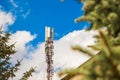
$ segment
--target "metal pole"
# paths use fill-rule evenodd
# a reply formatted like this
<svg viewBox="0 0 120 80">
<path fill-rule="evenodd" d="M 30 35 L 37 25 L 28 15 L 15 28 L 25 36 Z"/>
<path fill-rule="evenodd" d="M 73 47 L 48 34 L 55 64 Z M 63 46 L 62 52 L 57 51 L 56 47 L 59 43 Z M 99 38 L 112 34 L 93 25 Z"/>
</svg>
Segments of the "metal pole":
<svg viewBox="0 0 120 80">
<path fill-rule="evenodd" d="M 46 59 L 47 67 L 47 80 L 52 80 L 53 74 L 53 65 L 52 67 L 53 63 L 52 57 L 53 55 L 53 47 L 54 49 L 53 42 L 53 28 L 51 31 L 50 27 L 46 27 L 46 32 L 45 41 L 46 39 L 45 48 Z"/>
</svg>

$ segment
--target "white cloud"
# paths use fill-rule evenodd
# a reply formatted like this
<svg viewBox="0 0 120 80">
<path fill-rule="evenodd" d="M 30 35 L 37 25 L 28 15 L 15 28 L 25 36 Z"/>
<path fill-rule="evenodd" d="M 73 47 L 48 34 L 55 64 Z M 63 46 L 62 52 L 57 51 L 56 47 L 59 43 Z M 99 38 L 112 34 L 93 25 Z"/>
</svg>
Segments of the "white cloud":
<svg viewBox="0 0 120 80">
<path fill-rule="evenodd" d="M 66 0 L 61 0 L 59 1 L 64 2 Z"/>
<path fill-rule="evenodd" d="M 79 31 L 75 31 L 71 32 L 62 38 L 61 39 L 62 41 L 66 41 L 70 43 L 72 45 L 80 44 L 80 45 L 85 47 L 89 44 L 90 45 L 94 43 L 94 38 L 92 38 L 93 36 L 96 32 L 94 31 L 89 31 L 81 30 L 77 30 Z"/>
<path fill-rule="evenodd" d="M 29 45 L 25 45 L 27 44 L 31 41 L 37 36 L 35 35 L 31 35 L 31 33 L 27 31 L 17 31 L 16 33 L 12 34 L 11 38 L 10 36 L 10 41 L 9 42 L 10 44 L 14 44 L 15 42 L 15 47 L 17 52 L 13 57 L 13 61 L 17 61 L 15 60 L 23 58 L 28 52 L 29 54 L 29 51 L 28 50 L 33 48 Z"/>
<path fill-rule="evenodd" d="M 53 56 L 54 63 L 55 75 L 53 80 L 58 80 L 60 79 L 56 76 L 56 72 L 62 69 L 73 67 L 77 67 L 78 66 L 87 60 L 89 57 L 83 54 L 81 54 L 77 52 L 71 50 L 71 45 L 79 44 L 83 46 L 86 46 L 94 43 L 94 39 L 92 37 L 95 33 L 94 31 L 86 32 L 84 31 L 86 30 L 77 30 L 79 31 L 74 31 L 66 35 L 62 38 L 59 40 L 54 41 L 54 58 Z M 11 42 L 17 41 L 16 46 L 16 48 L 18 52 L 16 56 L 13 58 L 18 58 L 18 59 L 23 57 L 26 53 L 27 52 L 27 58 L 25 57 L 20 68 L 20 71 L 17 73 L 19 76 L 13 80 L 17 80 L 22 76 L 21 72 L 22 73 L 27 70 L 32 66 L 37 66 L 36 71 L 37 69 L 37 73 L 34 73 L 32 77 L 29 78 L 29 80 L 37 80 L 42 79 L 40 80 L 45 80 L 46 74 L 46 66 L 45 57 L 44 46 L 44 42 L 40 44 L 38 44 L 38 47 L 36 49 L 28 45 L 29 46 L 24 46 L 35 38 L 35 35 L 31 35 L 29 32 L 23 31 L 19 31 L 14 34 L 13 35 L 11 38 L 12 39 Z M 27 50 L 31 50 L 30 49 L 32 48 L 32 50 L 30 51 Z"/>
<path fill-rule="evenodd" d="M 27 12 L 22 14 L 22 17 L 25 18 L 29 15 L 31 10 L 29 9 Z"/>
<path fill-rule="evenodd" d="M 10 0 L 11 3 L 13 7 L 17 8 L 18 6 L 15 2 L 14 0 Z"/>
<path fill-rule="evenodd" d="M 2 26 L 3 30 L 7 30 L 7 28 L 8 26 L 13 24 L 15 20 L 15 17 L 11 14 L 13 13 L 9 12 L 8 13 L 4 11 L 0 10 L 0 26 Z"/>
<path fill-rule="evenodd" d="M 10 9 L 18 16 L 20 12 L 21 15 L 20 16 L 24 17 L 22 18 L 27 18 L 27 17 L 30 13 L 31 11 L 29 7 L 28 9 L 29 5 L 28 1 L 24 0 L 16 1 L 18 0 L 9 0 L 11 5 L 13 6 L 13 9 Z"/>
</svg>

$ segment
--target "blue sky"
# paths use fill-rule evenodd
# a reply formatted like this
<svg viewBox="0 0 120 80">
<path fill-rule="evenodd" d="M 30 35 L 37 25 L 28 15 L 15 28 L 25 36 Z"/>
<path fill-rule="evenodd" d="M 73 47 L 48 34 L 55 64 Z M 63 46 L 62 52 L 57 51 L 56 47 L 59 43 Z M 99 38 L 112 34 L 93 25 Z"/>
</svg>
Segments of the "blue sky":
<svg viewBox="0 0 120 80">
<path fill-rule="evenodd" d="M 81 11 L 82 4 L 77 2 L 78 1 L 72 0 L 66 0 L 63 2 L 62 2 L 59 0 L 27 0 L 29 1 L 23 0 L 12 0 L 8 1 L 6 0 L 1 0 L 0 3 L 2 5 L 2 9 L 6 11 L 11 11 L 16 17 L 16 19 L 14 23 L 9 29 L 10 31 L 15 32 L 17 30 L 25 30 L 29 31 L 33 34 L 37 34 L 37 38 L 34 40 L 33 45 L 39 42 L 43 42 L 44 40 L 44 29 L 46 25 L 52 27 L 54 27 L 55 31 L 55 39 L 59 39 L 68 33 L 73 31 L 74 30 L 84 29 L 83 28 L 86 24 L 87 26 L 86 22 L 79 23 L 75 23 L 74 20 L 74 19 L 82 15 L 83 13 L 82 9 Z M 14 1 L 12 2 L 15 4 L 11 4 L 11 2 L 9 1 Z"/>
</svg>

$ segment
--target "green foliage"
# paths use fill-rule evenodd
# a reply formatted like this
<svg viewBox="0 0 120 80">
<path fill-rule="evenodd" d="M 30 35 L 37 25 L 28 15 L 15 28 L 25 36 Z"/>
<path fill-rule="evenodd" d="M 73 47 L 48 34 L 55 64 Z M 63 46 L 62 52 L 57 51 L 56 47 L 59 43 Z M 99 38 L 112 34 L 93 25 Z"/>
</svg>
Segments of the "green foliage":
<svg viewBox="0 0 120 80">
<path fill-rule="evenodd" d="M 8 41 L 10 36 L 10 33 L 7 33 L 3 34 L 1 30 L 0 32 L 0 80 L 7 80 L 11 78 L 16 77 L 15 72 L 17 72 L 19 68 L 19 66 L 22 64 L 20 64 L 22 60 L 18 61 L 17 62 L 17 63 L 13 65 L 10 61 L 10 60 L 12 57 L 10 56 L 16 53 L 15 49 L 14 44 L 10 45 L 8 45 Z M 33 71 L 34 73 L 34 69 L 32 67 L 29 72 L 28 70 L 28 72 L 24 73 L 24 75 L 28 74 L 26 80 L 27 80 L 27 79 L 32 73 Z"/>
<path fill-rule="evenodd" d="M 79 46 L 75 46 L 75 48 L 73 45 L 72 49 L 74 50 L 83 51 L 81 52 L 85 53 L 90 56 L 93 57 L 94 55 L 92 52 L 92 51 L 86 49 L 78 45 Z"/>
<path fill-rule="evenodd" d="M 109 34 L 115 37 L 118 36 L 119 32 L 120 34 L 120 21 L 119 17 L 120 19 L 120 13 L 119 15 L 120 11 L 120 0 L 82 0 L 82 1 L 84 4 L 83 9 L 85 10 L 85 14 L 83 16 L 76 19 L 75 22 L 86 21 L 86 20 L 89 21 L 89 22 L 91 25 L 89 29 L 95 29 L 95 30 L 103 27 L 107 27 Z"/>
<path fill-rule="evenodd" d="M 32 77 L 32 73 L 35 71 L 34 68 L 29 69 L 31 70 L 25 72 L 23 76 L 20 80 L 27 80 L 31 75 Z"/>
<path fill-rule="evenodd" d="M 120 78 L 120 70 L 118 68 L 120 64 L 120 45 L 117 45 L 117 46 L 110 43 L 110 39 L 105 36 L 109 36 L 107 35 L 106 35 L 101 31 L 99 31 L 99 39 L 98 39 L 99 41 L 97 43 L 95 46 L 93 45 L 95 47 L 98 49 L 97 46 L 98 48 L 99 47 L 99 51 L 100 50 L 99 54 L 101 54 L 94 57 L 95 60 L 93 61 L 88 65 L 81 69 L 85 69 L 86 70 L 91 71 L 91 74 L 87 75 L 88 74 L 83 74 L 85 79 L 85 80 L 119 80 Z M 102 46 L 100 48 L 99 46 Z M 98 45 L 97 44 L 99 44 L 99 45 L 98 47 Z M 91 67 L 88 67 L 89 66 Z M 87 76 L 87 79 L 86 78 Z"/>
<path fill-rule="evenodd" d="M 60 72 L 59 74 L 60 76 L 66 74 L 68 74 L 67 77 L 62 79 L 63 80 L 68 80 L 72 77 L 76 75 L 81 75 L 83 76 L 83 80 L 119 80 L 120 78 L 120 18 L 120 0 L 80 0 L 82 1 L 84 5 L 83 8 L 85 11 L 84 15 L 81 17 L 80 17 L 75 20 L 77 22 L 84 21 L 88 21 L 90 24 L 90 26 L 89 30 L 98 30 L 98 35 L 95 35 L 96 41 L 94 45 L 90 45 L 89 47 L 94 50 L 99 52 L 98 53 L 97 55 L 94 55 L 95 52 L 91 51 L 80 46 L 75 46 L 71 48 L 74 50 L 76 50 L 82 52 L 91 56 L 91 59 L 86 62 L 82 65 L 80 66 L 76 69 L 68 69 Z M 105 27 L 104 31 L 103 32 L 103 27 Z"/>
</svg>

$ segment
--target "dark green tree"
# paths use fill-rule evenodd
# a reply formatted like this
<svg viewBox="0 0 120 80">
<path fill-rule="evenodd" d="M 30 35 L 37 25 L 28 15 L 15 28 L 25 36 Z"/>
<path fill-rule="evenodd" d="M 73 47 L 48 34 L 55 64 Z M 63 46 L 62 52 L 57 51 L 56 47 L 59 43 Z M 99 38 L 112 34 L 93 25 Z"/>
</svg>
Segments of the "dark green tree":
<svg viewBox="0 0 120 80">
<path fill-rule="evenodd" d="M 32 73 L 35 71 L 34 68 L 32 68 L 28 71 L 26 71 L 20 80 L 27 80 L 31 75 L 32 77 Z"/>
<path fill-rule="evenodd" d="M 4 35 L 2 31 L 0 31 L 0 80 L 9 80 L 11 78 L 16 77 L 15 72 L 17 72 L 19 68 L 19 66 L 22 64 L 20 64 L 22 60 L 18 61 L 17 62 L 17 63 L 13 65 L 11 61 L 10 63 L 10 61 L 12 57 L 11 56 L 16 53 L 14 44 L 10 45 L 8 45 L 8 40 L 10 39 L 9 36 L 10 38 L 10 33 L 4 33 Z M 32 72 L 34 72 L 34 70 L 32 67 L 28 72 L 24 73 L 24 76 L 22 76 L 26 78 L 25 79 L 23 78 L 19 80 L 27 80 L 28 77 L 31 76 Z"/>
<path fill-rule="evenodd" d="M 96 52 L 91 51 L 88 49 L 84 48 L 80 46 L 73 46 L 72 48 L 73 50 L 77 50 L 84 53 L 89 54 L 87 55 L 91 56 L 91 59 L 81 66 L 76 69 L 72 69 L 65 70 L 59 73 L 59 75 L 68 74 L 68 78 L 64 78 L 63 80 L 67 80 L 76 75 L 82 75 L 83 77 L 83 79 L 81 80 L 119 80 L 120 78 L 120 18 L 120 0 L 82 0 L 80 1 L 84 3 L 83 8 L 85 12 L 83 16 L 76 19 L 75 18 L 75 22 L 88 21 L 90 25 L 90 27 L 86 30 L 96 30 L 98 31 L 98 35 L 93 36 L 96 38 L 96 44 L 88 46 L 91 48 L 95 51 L 98 51 L 97 55 L 93 54 Z"/>
</svg>

